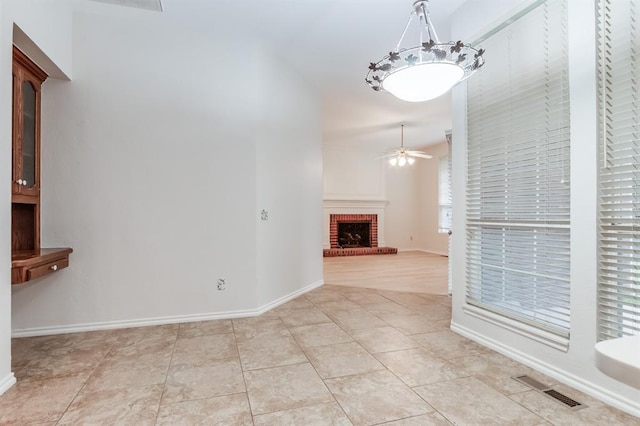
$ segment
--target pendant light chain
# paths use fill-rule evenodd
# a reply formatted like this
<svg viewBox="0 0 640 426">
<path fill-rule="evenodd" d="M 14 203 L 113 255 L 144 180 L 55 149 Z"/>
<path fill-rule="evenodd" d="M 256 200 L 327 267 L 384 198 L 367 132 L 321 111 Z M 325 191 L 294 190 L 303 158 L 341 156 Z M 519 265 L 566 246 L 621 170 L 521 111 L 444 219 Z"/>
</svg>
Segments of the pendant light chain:
<svg viewBox="0 0 640 426">
<path fill-rule="evenodd" d="M 423 12 L 428 30 L 429 30 L 431 38 L 437 43 L 435 44 L 440 44 L 440 42 L 439 38 L 431 21 L 429 12 L 424 11 L 424 6 L 423 8 Z"/>
<path fill-rule="evenodd" d="M 402 34 L 399 41 L 398 42 L 395 50 L 397 53 L 400 49 L 400 47 L 409 28 L 414 17 L 414 13 L 411 13 L 411 14 Z"/>
</svg>

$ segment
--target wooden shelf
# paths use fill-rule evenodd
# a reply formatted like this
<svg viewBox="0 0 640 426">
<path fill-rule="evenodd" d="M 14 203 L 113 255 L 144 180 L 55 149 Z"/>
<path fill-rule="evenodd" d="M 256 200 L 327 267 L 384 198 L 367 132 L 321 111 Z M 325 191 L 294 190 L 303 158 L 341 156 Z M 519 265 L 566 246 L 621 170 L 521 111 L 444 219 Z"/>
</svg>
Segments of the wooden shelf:
<svg viewBox="0 0 640 426">
<path fill-rule="evenodd" d="M 67 247 L 63 248 L 44 248 L 39 250 L 29 251 L 20 251 L 12 253 L 12 284 L 20 284 L 46 275 L 67 267 L 69 263 L 69 255 L 73 252 L 72 248 Z"/>
<path fill-rule="evenodd" d="M 25 195 L 17 194 L 13 194 L 12 197 L 12 203 L 17 204 L 39 204 L 39 199 L 37 196 Z"/>
</svg>

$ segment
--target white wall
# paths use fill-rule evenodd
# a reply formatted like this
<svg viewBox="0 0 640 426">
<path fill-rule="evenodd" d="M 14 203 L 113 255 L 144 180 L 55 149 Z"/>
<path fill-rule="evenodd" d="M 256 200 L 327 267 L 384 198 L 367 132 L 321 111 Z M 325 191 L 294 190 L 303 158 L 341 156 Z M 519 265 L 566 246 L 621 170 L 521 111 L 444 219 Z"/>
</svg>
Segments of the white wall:
<svg viewBox="0 0 640 426">
<path fill-rule="evenodd" d="M 35 62 L 45 69 L 50 77 L 60 79 L 69 79 L 72 74 L 72 5 L 70 0 L 58 0 L 54 1 L 48 0 L 4 0 L 16 26 L 20 29 L 15 35 L 14 42 Z"/>
<path fill-rule="evenodd" d="M 255 220 L 255 144 L 252 128 L 245 124 L 257 116 L 253 87 L 246 87 L 241 70 L 217 65 L 249 58 L 256 53 L 231 54 L 229 49 L 205 39 L 164 25 L 156 14 L 144 20 L 118 19 L 77 12 L 74 16 L 74 81 L 68 82 L 47 81 L 43 90 L 42 155 L 42 246 L 73 246 L 69 268 L 45 279 L 26 284 L 14 291 L 14 330 L 55 327 L 245 309 L 255 306 Z M 226 277 L 228 290 L 216 293 L 216 278 Z"/>
<path fill-rule="evenodd" d="M 30 334 L 248 314 L 270 300 L 313 284 L 322 278 L 319 235 L 287 260 L 306 266 L 305 273 L 278 272 L 258 265 L 258 251 L 270 250 L 273 239 L 257 236 L 260 208 L 273 209 L 275 228 L 280 229 L 292 213 L 281 214 L 275 200 L 284 192 L 288 207 L 302 186 L 320 188 L 320 147 L 317 111 L 305 85 L 298 81 L 279 83 L 286 106 L 273 112 L 264 109 L 271 91 L 264 92 L 263 86 L 269 82 L 259 72 L 275 68 L 260 43 L 245 44 L 173 26 L 162 19 L 164 15 L 123 10 L 118 18 L 78 11 L 73 17 L 73 82 L 46 82 L 43 95 L 42 178 L 42 245 L 74 247 L 69 268 L 38 281 L 20 286 L 14 291 L 13 333 Z M 270 145 L 283 138 L 274 149 L 302 144 L 288 159 L 306 166 L 283 172 L 281 162 L 262 165 L 262 159 L 270 159 Z M 296 206 L 310 224 L 321 221 L 320 192 L 309 191 L 306 204 Z M 285 234 L 281 244 L 296 250 L 297 235 Z M 226 291 L 216 290 L 217 278 L 226 278 Z M 281 117 L 298 103 L 302 106 L 285 121 Z M 282 264 L 278 251 L 265 259 Z M 271 286 L 280 279 L 283 283 L 273 291 L 258 286 Z M 309 245 L 316 246 L 316 258 L 311 255 Z M 257 187 L 261 177 L 270 181 Z M 269 278 L 258 278 L 263 271 Z"/>
<path fill-rule="evenodd" d="M 448 255 L 449 236 L 447 234 L 438 232 L 439 218 L 439 178 L 440 158 L 448 156 L 448 146 L 446 142 L 442 142 L 435 145 L 424 148 L 423 150 L 434 157 L 429 160 L 417 160 L 414 166 L 417 166 L 418 184 L 418 205 L 419 217 L 417 221 L 418 228 L 416 244 L 421 250 L 444 255 Z"/>
<path fill-rule="evenodd" d="M 418 233 L 420 217 L 420 204 L 418 199 L 420 192 L 419 171 L 415 163 L 413 166 L 395 167 L 383 162 L 386 172 L 386 197 L 389 202 L 385 212 L 385 226 L 386 244 L 391 247 L 395 247 L 401 250 L 418 249 Z"/>
<path fill-rule="evenodd" d="M 453 168 L 461 172 L 453 173 L 454 210 L 453 260 L 453 329 L 583 391 L 636 415 L 640 415 L 640 391 L 619 383 L 603 374 L 596 368 L 594 360 L 594 346 L 596 342 L 597 313 L 596 309 L 597 281 L 597 221 L 597 160 L 595 46 L 595 14 L 593 4 L 578 0 L 569 0 L 569 70 L 571 119 L 571 202 L 572 206 L 571 225 L 571 334 L 569 351 L 565 353 L 469 315 L 464 312 L 465 276 L 465 175 L 461 171 L 465 170 L 466 133 L 465 126 L 466 103 L 464 86 L 454 91 Z M 452 30 L 459 38 L 472 40 L 500 20 L 503 11 L 518 5 L 523 7 L 531 1 L 492 1 L 502 7 L 488 7 L 485 1 L 471 0 L 455 14 Z"/>
<path fill-rule="evenodd" d="M 70 74 L 71 38 L 71 25 L 67 25 L 72 17 L 69 2 L 62 0 L 54 3 L 41 0 L 1 0 L 0 6 L 0 161 L 4 166 L 0 168 L 0 182 L 11 182 L 11 132 L 12 42 L 15 23 L 20 26 L 29 37 L 33 54 L 38 52 L 49 59 L 49 64 Z M 9 242 L 11 238 L 11 195 L 9 184 L 0 186 L 0 241 L 6 242 L 0 246 L 0 395 L 15 381 L 11 372 L 11 315 L 12 311 L 11 300 L 10 267 L 11 251 Z"/>
<path fill-rule="evenodd" d="M 282 66 L 282 60 L 272 55 L 262 55 L 263 68 L 259 72 L 263 79 L 260 86 L 262 116 L 257 141 L 257 209 L 268 211 L 268 220 L 263 221 L 256 214 L 255 219 L 258 223 L 257 244 L 258 301 L 262 306 L 308 286 L 322 284 L 322 152 L 320 106 L 316 95 L 298 75 Z"/>
<path fill-rule="evenodd" d="M 323 162 L 324 198 L 330 200 L 384 200 L 386 196 L 385 186 L 386 182 L 384 163 L 376 158 L 382 155 L 382 150 L 374 150 L 344 143 L 345 144 L 323 144 Z"/>
<path fill-rule="evenodd" d="M 388 245 L 404 250 L 420 250 L 438 254 L 447 255 L 448 251 L 448 234 L 438 234 L 439 196 L 439 159 L 447 155 L 448 151 L 446 141 L 420 149 L 432 155 L 433 159 L 419 159 L 410 167 L 393 167 L 387 166 L 387 196 L 389 203 L 386 213 L 387 239 Z"/>
</svg>

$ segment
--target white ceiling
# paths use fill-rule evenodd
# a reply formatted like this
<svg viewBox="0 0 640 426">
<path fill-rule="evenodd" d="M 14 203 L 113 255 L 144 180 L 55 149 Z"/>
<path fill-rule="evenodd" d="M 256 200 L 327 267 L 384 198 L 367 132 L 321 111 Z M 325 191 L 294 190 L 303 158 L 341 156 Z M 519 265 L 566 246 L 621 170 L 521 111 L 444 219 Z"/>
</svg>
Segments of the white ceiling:
<svg viewBox="0 0 640 426">
<path fill-rule="evenodd" d="M 444 131 L 451 128 L 450 94 L 426 103 L 409 103 L 398 100 L 386 93 L 376 93 L 367 86 L 364 80 L 369 62 L 376 62 L 396 46 L 412 9 L 413 0 L 272 0 L 251 1 L 231 0 L 163 0 L 164 12 L 167 18 L 200 30 L 227 31 L 231 38 L 237 33 L 255 35 L 271 44 L 278 55 L 296 69 L 319 91 L 323 104 L 323 130 L 325 142 L 376 140 L 378 144 L 387 140 L 389 148 L 398 145 L 399 124 L 405 122 L 405 142 L 411 146 L 422 146 L 444 140 Z M 466 0 L 431 0 L 431 16 L 441 41 L 449 41 L 450 16 Z M 418 45 L 418 38 L 408 36 L 406 45 Z"/>
</svg>

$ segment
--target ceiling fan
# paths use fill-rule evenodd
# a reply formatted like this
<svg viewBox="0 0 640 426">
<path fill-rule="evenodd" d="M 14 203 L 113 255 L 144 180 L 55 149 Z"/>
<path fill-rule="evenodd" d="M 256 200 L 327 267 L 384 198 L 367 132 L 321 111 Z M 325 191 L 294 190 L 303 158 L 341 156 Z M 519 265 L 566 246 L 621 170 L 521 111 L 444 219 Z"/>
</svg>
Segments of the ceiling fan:
<svg viewBox="0 0 640 426">
<path fill-rule="evenodd" d="M 393 152 L 378 158 L 389 158 L 389 163 L 393 166 L 398 166 L 402 167 L 406 165 L 411 165 L 415 162 L 415 158 L 431 159 L 432 156 L 422 151 L 412 150 L 404 148 L 404 124 L 401 124 L 401 146 L 393 151 Z"/>
</svg>

